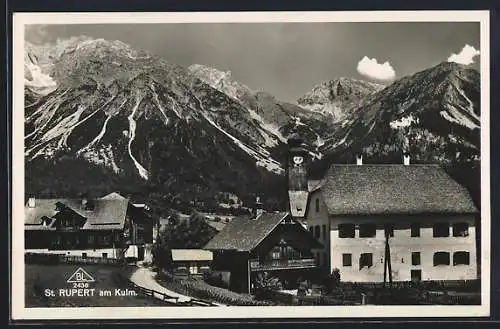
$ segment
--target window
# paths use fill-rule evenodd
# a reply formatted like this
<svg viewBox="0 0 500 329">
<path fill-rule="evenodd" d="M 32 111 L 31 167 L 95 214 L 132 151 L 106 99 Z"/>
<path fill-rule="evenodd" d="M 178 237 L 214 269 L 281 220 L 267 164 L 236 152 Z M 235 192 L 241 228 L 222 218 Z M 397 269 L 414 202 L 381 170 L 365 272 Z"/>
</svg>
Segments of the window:
<svg viewBox="0 0 500 329">
<path fill-rule="evenodd" d="M 433 237 L 448 237 L 449 235 L 449 224 L 447 223 L 437 223 L 433 225 Z"/>
<path fill-rule="evenodd" d="M 315 227 L 315 234 L 314 234 L 317 239 L 321 238 L 320 237 L 320 226 L 318 225 L 316 226 Z"/>
<path fill-rule="evenodd" d="M 89 235 L 88 238 L 88 242 L 89 244 L 93 244 L 94 242 L 94 235 Z"/>
<path fill-rule="evenodd" d="M 420 270 L 411 270 L 411 281 L 416 282 L 417 282 L 421 281 L 422 271 Z"/>
<path fill-rule="evenodd" d="M 391 237 L 394 237 L 394 225 L 392 224 L 386 224 L 384 227 L 384 229 L 389 233 L 387 234 Z"/>
<path fill-rule="evenodd" d="M 326 225 L 322 225 L 322 239 L 325 240 L 326 240 Z"/>
<path fill-rule="evenodd" d="M 456 237 L 467 237 L 469 234 L 469 227 L 468 223 L 461 222 L 459 223 L 454 223 L 453 226 L 453 236 Z"/>
<path fill-rule="evenodd" d="M 58 246 L 59 245 L 61 244 L 61 236 L 57 235 L 58 236 L 55 236 L 53 240 L 53 244 Z"/>
<path fill-rule="evenodd" d="M 411 226 L 411 237 L 420 237 L 420 224 L 418 223 L 412 223 Z"/>
<path fill-rule="evenodd" d="M 469 252 L 462 251 L 458 251 L 453 254 L 453 265 L 469 265 L 470 263 L 470 257 Z"/>
<path fill-rule="evenodd" d="M 352 254 L 342 254 L 342 265 L 345 267 L 352 266 Z"/>
<path fill-rule="evenodd" d="M 376 237 L 376 225 L 374 224 L 361 224 L 359 228 L 359 236 L 362 238 Z"/>
<path fill-rule="evenodd" d="M 320 211 L 320 203 L 319 199 L 315 199 L 315 211 L 318 212 Z"/>
<path fill-rule="evenodd" d="M 280 251 L 279 247 L 274 247 L 272 251 L 271 256 L 272 259 L 280 259 L 281 257 Z"/>
<path fill-rule="evenodd" d="M 108 254 L 106 253 L 102 253 L 102 257 L 103 259 L 107 259 Z"/>
<path fill-rule="evenodd" d="M 189 268 L 189 273 L 192 274 L 198 274 L 198 266 L 195 264 L 191 264 L 191 266 Z"/>
<path fill-rule="evenodd" d="M 371 267 L 373 264 L 373 257 L 372 253 L 362 253 L 360 256 L 359 265 L 360 269 L 364 268 L 365 267 Z"/>
<path fill-rule="evenodd" d="M 434 266 L 445 265 L 449 265 L 450 263 L 450 256 L 449 252 L 435 252 L 433 258 L 433 262 Z"/>
<path fill-rule="evenodd" d="M 415 265 L 419 265 L 421 264 L 420 253 L 421 252 L 412 252 L 412 265 L 417 266 Z"/>
<path fill-rule="evenodd" d="M 355 236 L 355 225 L 353 224 L 339 224 L 338 227 L 339 233 L 339 237 L 342 238 L 354 238 Z"/>
<path fill-rule="evenodd" d="M 102 235 L 104 236 L 99 236 L 99 243 L 103 245 L 107 244 L 109 241 L 109 237 L 106 235 Z"/>
<path fill-rule="evenodd" d="M 87 253 L 83 252 L 85 253 L 82 253 L 82 258 L 85 259 L 87 258 Z"/>
</svg>

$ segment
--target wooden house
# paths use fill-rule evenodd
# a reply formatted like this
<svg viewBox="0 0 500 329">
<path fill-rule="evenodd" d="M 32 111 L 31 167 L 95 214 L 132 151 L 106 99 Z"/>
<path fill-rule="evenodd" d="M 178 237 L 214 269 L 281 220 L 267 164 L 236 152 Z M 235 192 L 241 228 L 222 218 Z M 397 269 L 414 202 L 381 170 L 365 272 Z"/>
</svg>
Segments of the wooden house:
<svg viewBox="0 0 500 329">
<path fill-rule="evenodd" d="M 318 267 L 311 251 L 314 248 L 321 248 L 322 246 L 308 231 L 287 212 L 265 212 L 258 210 L 251 216 L 235 218 L 203 248 L 214 252 L 214 258 L 211 270 L 221 272 L 225 271 L 230 273 L 229 288 L 234 291 L 241 292 L 251 292 L 259 273 L 267 272 L 270 276 L 279 278 L 284 287 L 296 285 L 299 278 L 306 278 L 315 276 Z"/>
<path fill-rule="evenodd" d="M 101 198 L 93 199 L 41 199 L 29 198 L 25 208 L 25 250 L 30 252 L 59 253 L 84 257 L 120 258 L 124 256 L 128 246 L 135 246 L 138 251 L 137 256 L 140 259 L 144 258 L 144 248 L 152 243 L 154 222 L 148 211 L 143 207 L 133 205 L 130 200 L 116 193 L 112 193 Z"/>
</svg>

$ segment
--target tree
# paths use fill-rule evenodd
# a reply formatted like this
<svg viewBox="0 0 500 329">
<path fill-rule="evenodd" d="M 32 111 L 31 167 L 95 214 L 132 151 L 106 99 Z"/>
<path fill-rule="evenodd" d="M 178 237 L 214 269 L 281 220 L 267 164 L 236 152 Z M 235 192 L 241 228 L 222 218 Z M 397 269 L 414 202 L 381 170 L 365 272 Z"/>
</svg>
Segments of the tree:
<svg viewBox="0 0 500 329">
<path fill-rule="evenodd" d="M 171 265 L 171 249 L 196 249 L 201 248 L 207 244 L 215 235 L 218 232 L 206 222 L 205 217 L 198 213 L 194 212 L 187 220 L 180 220 L 179 216 L 174 214 L 169 218 L 169 222 L 166 226 L 160 233 L 157 245 L 155 246 L 153 254 L 155 265 L 160 268 L 169 269 Z"/>
</svg>

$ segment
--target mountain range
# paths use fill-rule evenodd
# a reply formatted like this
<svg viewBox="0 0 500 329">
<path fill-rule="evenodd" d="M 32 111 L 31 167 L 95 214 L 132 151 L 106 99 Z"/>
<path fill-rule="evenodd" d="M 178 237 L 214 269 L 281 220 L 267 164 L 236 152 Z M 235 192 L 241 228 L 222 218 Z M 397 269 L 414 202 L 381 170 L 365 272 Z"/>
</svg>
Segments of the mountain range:
<svg viewBox="0 0 500 329">
<path fill-rule="evenodd" d="M 200 64 L 183 67 L 118 41 L 77 37 L 45 45 L 25 44 L 25 143 L 26 189 L 28 193 L 44 196 L 90 193 L 101 194 L 115 190 L 160 204 L 215 207 L 219 194 L 230 191 L 249 203 L 257 193 L 270 205 L 282 208 L 286 192 L 283 161 L 286 150 L 286 139 L 295 132 L 303 138 L 312 158 L 311 172 L 320 175 L 329 164 L 336 162 L 352 163 L 354 153 L 362 152 L 367 162 L 401 162 L 401 151 L 409 151 L 413 162 L 433 162 L 443 164 L 462 183 L 473 191 L 479 191 L 477 178 L 479 161 L 480 89 L 478 72 L 456 63 L 444 63 L 384 85 L 343 77 L 320 83 L 294 103 L 280 101 L 265 91 L 255 91 L 231 78 L 231 73 Z"/>
</svg>

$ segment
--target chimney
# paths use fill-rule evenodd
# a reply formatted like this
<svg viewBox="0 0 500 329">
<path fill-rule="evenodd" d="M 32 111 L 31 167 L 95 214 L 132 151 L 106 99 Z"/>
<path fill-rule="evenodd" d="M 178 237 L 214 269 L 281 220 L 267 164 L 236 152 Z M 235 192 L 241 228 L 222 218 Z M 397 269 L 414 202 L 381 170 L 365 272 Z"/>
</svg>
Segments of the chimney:
<svg viewBox="0 0 500 329">
<path fill-rule="evenodd" d="M 31 208 L 35 208 L 36 204 L 36 200 L 35 197 L 29 197 L 28 202 L 28 207 Z"/>
<path fill-rule="evenodd" d="M 256 199 L 254 207 L 254 213 L 255 217 L 257 217 L 261 215 L 264 212 L 262 202 L 261 204 L 260 197 L 257 196 Z"/>
<path fill-rule="evenodd" d="M 409 153 L 404 153 L 403 158 L 403 164 L 406 166 L 410 165 L 410 157 Z"/>
<path fill-rule="evenodd" d="M 363 159 L 362 154 L 358 154 L 360 153 L 356 154 L 356 164 L 359 166 L 363 164 Z"/>
<path fill-rule="evenodd" d="M 93 211 L 94 209 L 94 203 L 92 199 L 89 199 L 87 195 L 86 195 L 82 198 L 81 205 L 82 209 L 88 211 Z"/>
</svg>

